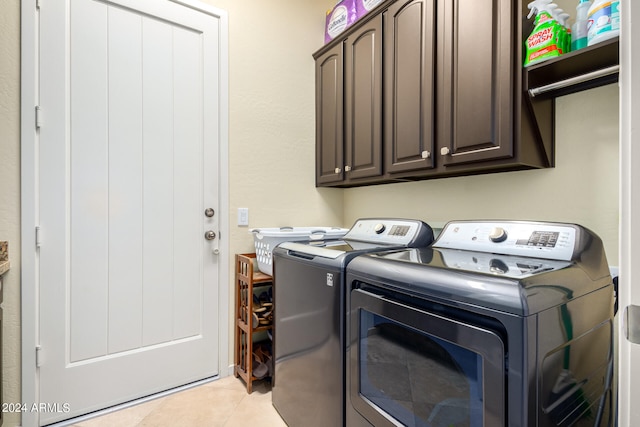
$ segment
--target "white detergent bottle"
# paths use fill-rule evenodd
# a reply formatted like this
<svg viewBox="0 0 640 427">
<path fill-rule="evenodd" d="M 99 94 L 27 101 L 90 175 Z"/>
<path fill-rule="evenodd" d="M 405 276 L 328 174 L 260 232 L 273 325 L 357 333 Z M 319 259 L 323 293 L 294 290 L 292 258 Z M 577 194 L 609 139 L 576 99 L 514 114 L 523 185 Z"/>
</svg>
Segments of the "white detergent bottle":
<svg viewBox="0 0 640 427">
<path fill-rule="evenodd" d="M 588 47 L 619 35 L 620 21 L 619 0 L 595 0 L 587 12 L 588 20 Z"/>
<path fill-rule="evenodd" d="M 587 18 L 589 9 L 593 3 L 589 0 L 580 0 L 576 8 L 576 20 L 572 27 L 571 36 L 572 34 L 571 45 L 571 50 L 573 51 L 578 50 L 587 46 L 588 25 L 588 20 Z"/>
</svg>

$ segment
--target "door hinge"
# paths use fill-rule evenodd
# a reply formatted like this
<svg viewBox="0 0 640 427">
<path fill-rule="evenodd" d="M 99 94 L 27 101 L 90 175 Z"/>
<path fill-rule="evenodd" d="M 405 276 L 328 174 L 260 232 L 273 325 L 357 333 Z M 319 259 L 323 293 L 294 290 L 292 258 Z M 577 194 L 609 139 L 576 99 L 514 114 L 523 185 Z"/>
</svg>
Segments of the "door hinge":
<svg viewBox="0 0 640 427">
<path fill-rule="evenodd" d="M 40 129 L 41 125 L 41 110 L 40 106 L 36 106 L 35 109 L 35 123 L 36 129 Z"/>
<path fill-rule="evenodd" d="M 41 230 L 39 226 L 36 226 L 35 229 L 35 240 L 36 248 L 40 248 L 41 244 Z"/>
<path fill-rule="evenodd" d="M 635 344 L 640 344 L 640 306 L 632 305 L 628 305 L 625 310 L 625 314 L 623 318 L 624 329 L 627 340 Z"/>
<path fill-rule="evenodd" d="M 40 8 L 40 0 L 36 0 L 36 9 L 39 10 Z"/>
<path fill-rule="evenodd" d="M 42 350 L 40 345 L 37 345 L 35 349 L 35 360 L 36 366 L 37 368 L 41 367 L 41 350 Z"/>
</svg>

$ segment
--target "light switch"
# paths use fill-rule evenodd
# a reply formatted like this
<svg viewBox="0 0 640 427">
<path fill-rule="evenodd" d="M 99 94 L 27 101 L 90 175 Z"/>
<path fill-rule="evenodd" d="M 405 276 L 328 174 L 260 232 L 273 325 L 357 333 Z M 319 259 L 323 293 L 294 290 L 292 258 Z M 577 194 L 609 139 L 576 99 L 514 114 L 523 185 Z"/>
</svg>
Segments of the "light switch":
<svg viewBox="0 0 640 427">
<path fill-rule="evenodd" d="M 249 222 L 249 219 L 248 214 L 249 216 L 248 208 L 238 208 L 238 225 L 241 226 L 248 226 Z"/>
</svg>

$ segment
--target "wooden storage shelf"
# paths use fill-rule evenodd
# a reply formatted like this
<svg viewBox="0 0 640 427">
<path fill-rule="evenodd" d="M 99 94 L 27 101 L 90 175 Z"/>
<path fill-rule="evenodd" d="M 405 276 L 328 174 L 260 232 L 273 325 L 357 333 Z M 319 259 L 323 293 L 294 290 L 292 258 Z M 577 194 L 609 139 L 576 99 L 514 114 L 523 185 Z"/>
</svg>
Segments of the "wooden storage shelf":
<svg viewBox="0 0 640 427">
<path fill-rule="evenodd" d="M 247 254 L 236 254 L 235 293 L 235 362 L 234 375 L 243 379 L 246 385 L 248 394 L 252 392 L 252 382 L 268 377 L 269 375 L 258 377 L 254 376 L 254 353 L 258 352 L 263 357 L 272 360 L 273 346 L 271 339 L 265 339 L 255 343 L 256 334 L 265 333 L 273 329 L 272 313 L 268 324 L 260 325 L 260 318 L 254 317 L 254 291 L 259 288 L 264 288 L 267 292 L 273 285 L 273 280 L 271 276 L 255 270 L 253 261 L 256 256 L 254 252 Z M 273 304 L 268 311 L 273 312 Z M 272 363 L 264 359 L 263 363 Z"/>
<path fill-rule="evenodd" d="M 615 37 L 597 44 L 527 67 L 524 72 L 525 88 L 530 91 L 534 90 L 533 96 L 548 97 L 555 97 L 569 94 L 607 84 L 618 82 L 619 50 L 619 38 Z M 539 95 L 534 92 L 541 87 L 549 88 Z M 614 70 L 601 75 L 597 73 L 603 70 Z"/>
</svg>

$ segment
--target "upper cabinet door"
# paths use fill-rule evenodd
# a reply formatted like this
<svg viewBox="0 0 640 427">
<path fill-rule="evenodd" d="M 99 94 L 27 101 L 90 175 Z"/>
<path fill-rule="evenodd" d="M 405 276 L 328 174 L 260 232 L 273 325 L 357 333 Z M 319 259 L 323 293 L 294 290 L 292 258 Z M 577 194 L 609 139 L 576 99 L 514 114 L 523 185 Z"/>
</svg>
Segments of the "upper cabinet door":
<svg viewBox="0 0 640 427">
<path fill-rule="evenodd" d="M 439 37 L 438 111 L 441 115 L 438 120 L 439 162 L 445 166 L 512 157 L 514 144 L 512 109 L 514 69 L 513 49 L 514 31 L 512 27 L 513 13 L 511 0 L 440 0 L 438 9 Z"/>
<path fill-rule="evenodd" d="M 379 176 L 382 174 L 382 22 L 381 14 L 372 19 L 347 38 L 345 44 L 345 141 L 346 161 L 345 168 L 347 180 Z"/>
<path fill-rule="evenodd" d="M 343 44 L 338 44 L 316 60 L 316 185 L 340 182 L 344 179 L 344 169 L 343 116 Z"/>
<path fill-rule="evenodd" d="M 434 118 L 435 89 L 434 85 L 435 63 L 435 23 L 434 0 L 401 0 L 391 5 L 384 15 L 384 87 L 384 121 L 385 171 L 390 173 L 434 168 L 434 139 L 435 135 Z"/>
</svg>

